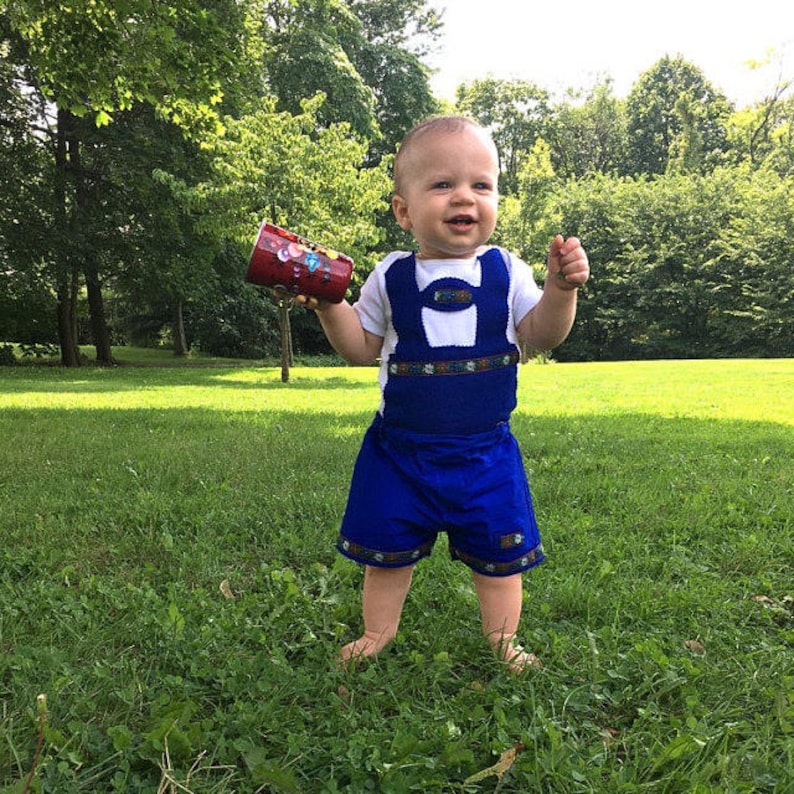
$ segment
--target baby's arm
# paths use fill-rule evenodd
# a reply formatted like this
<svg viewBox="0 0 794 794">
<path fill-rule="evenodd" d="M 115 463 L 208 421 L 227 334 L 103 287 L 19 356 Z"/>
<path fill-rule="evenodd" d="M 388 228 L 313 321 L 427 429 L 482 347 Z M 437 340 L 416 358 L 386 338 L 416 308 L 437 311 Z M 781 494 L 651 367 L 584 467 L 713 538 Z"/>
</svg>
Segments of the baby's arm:
<svg viewBox="0 0 794 794">
<path fill-rule="evenodd" d="M 548 270 L 541 299 L 531 311 L 519 322 L 517 330 L 520 340 L 539 350 L 549 350 L 561 344 L 569 334 L 575 318 L 577 298 L 577 288 L 589 279 L 589 265 L 586 253 L 578 239 L 573 237 L 566 240 L 558 234 L 552 242 L 548 257 Z"/>
<path fill-rule="evenodd" d="M 355 365 L 368 365 L 375 361 L 382 349 L 383 338 L 368 331 L 363 328 L 358 314 L 345 299 L 340 303 L 331 303 L 320 301 L 313 297 L 298 295 L 295 299 L 297 303 L 315 311 L 327 337 L 334 349 L 349 363 Z"/>
</svg>

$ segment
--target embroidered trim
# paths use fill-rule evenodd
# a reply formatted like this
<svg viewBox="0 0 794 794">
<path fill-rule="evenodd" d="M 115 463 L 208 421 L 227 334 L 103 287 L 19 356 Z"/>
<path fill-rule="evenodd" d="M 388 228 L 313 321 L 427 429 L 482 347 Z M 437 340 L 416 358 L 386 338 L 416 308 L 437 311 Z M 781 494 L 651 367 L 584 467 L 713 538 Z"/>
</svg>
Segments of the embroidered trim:
<svg viewBox="0 0 794 794">
<path fill-rule="evenodd" d="M 370 564 L 386 566 L 402 566 L 410 564 L 430 554 L 434 543 L 430 540 L 415 549 L 393 552 L 382 552 L 374 550 L 353 542 L 339 535 L 336 545 L 339 551 L 359 561 Z"/>
<path fill-rule="evenodd" d="M 452 547 L 450 551 L 452 558 L 462 562 L 474 570 L 489 575 L 500 576 L 509 575 L 520 572 L 543 561 L 544 557 L 542 546 L 540 544 L 516 560 L 504 562 L 492 562 L 481 559 Z"/>
<path fill-rule="evenodd" d="M 501 368 L 517 364 L 521 358 L 518 350 L 508 353 L 473 359 L 452 360 L 431 362 L 411 361 L 390 362 L 388 368 L 389 374 L 397 376 L 412 375 L 436 375 L 469 374 Z"/>
<path fill-rule="evenodd" d="M 523 545 L 524 541 L 524 534 L 521 532 L 517 532 L 502 536 L 499 538 L 499 545 L 501 549 L 507 549 Z"/>
<path fill-rule="evenodd" d="M 468 305 L 473 302 L 473 296 L 471 290 L 463 289 L 437 289 L 434 293 L 433 299 L 435 303 L 442 304 L 455 304 Z"/>
</svg>

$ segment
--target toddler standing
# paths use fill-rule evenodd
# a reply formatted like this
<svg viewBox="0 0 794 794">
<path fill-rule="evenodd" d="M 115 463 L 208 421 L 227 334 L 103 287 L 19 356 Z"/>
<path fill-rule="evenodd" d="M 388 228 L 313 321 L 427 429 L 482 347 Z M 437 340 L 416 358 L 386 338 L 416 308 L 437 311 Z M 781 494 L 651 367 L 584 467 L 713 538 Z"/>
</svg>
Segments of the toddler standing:
<svg viewBox="0 0 794 794">
<path fill-rule="evenodd" d="M 506 250 L 486 245 L 496 226 L 498 197 L 498 159 L 495 145 L 485 130 L 472 120 L 454 116 L 431 118 L 408 132 L 394 162 L 393 212 L 399 225 L 415 237 L 416 251 L 390 253 L 370 274 L 356 303 L 325 304 L 303 295 L 297 301 L 316 311 L 330 343 L 350 363 L 363 366 L 380 358 L 381 404 L 364 438 L 356 464 L 337 545 L 341 553 L 365 566 L 362 603 L 364 632 L 340 651 L 343 661 L 375 655 L 395 637 L 415 564 L 430 553 L 439 531 L 447 534 L 451 555 L 470 568 L 480 607 L 483 633 L 500 658 L 517 672 L 540 662 L 515 642 L 522 605 L 522 573 L 544 559 L 520 450 L 508 423 L 515 405 L 520 342 L 544 351 L 558 345 L 567 337 L 575 318 L 577 288 L 589 278 L 588 258 L 578 239 L 557 236 L 551 244 L 544 290 L 536 285 L 530 267 Z"/>
</svg>

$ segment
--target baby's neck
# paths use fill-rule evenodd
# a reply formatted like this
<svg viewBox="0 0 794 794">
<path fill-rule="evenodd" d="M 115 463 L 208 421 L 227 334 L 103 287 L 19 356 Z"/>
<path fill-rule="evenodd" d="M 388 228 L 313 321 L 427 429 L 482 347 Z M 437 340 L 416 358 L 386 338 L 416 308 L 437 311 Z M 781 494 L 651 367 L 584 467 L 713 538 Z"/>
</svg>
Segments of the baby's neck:
<svg viewBox="0 0 794 794">
<path fill-rule="evenodd" d="M 417 260 L 425 261 L 448 262 L 454 262 L 469 263 L 477 259 L 478 253 L 474 253 L 470 255 L 440 257 L 438 256 L 426 256 L 420 252 L 416 252 L 415 256 Z"/>
</svg>

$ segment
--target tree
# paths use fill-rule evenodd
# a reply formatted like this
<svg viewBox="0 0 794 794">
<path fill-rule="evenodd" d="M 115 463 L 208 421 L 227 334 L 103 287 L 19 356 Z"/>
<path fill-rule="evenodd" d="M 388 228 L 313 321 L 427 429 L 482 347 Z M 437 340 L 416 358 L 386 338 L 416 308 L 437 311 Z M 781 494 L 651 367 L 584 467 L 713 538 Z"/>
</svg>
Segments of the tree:
<svg viewBox="0 0 794 794">
<path fill-rule="evenodd" d="M 522 165 L 538 138 L 546 138 L 551 118 L 548 93 L 530 82 L 517 80 L 509 81 L 487 78 L 459 86 L 456 92 L 456 107 L 459 112 L 470 115 L 490 130 L 499 153 L 500 165 L 500 191 L 506 194 L 513 194 L 517 191 L 519 175 Z"/>
<path fill-rule="evenodd" d="M 10 55 L 27 83 L 27 94 L 43 108 L 46 148 L 54 164 L 52 238 L 58 242 L 53 270 L 57 282 L 59 327 L 62 361 L 66 365 L 78 364 L 74 324 L 77 277 L 82 274 L 87 290 L 98 362 L 113 363 L 102 293 L 102 276 L 89 232 L 92 222 L 91 211 L 102 204 L 96 200 L 98 186 L 84 160 L 83 144 L 89 132 L 113 123 L 113 114 L 131 109 L 138 103 L 148 104 L 164 117 L 194 131 L 216 122 L 215 106 L 221 101 L 225 76 L 233 69 L 244 6 L 234 0 L 182 0 L 178 3 L 154 4 L 144 0 L 126 0 L 123 4 L 88 0 L 40 2 L 36 0 L 9 0 L 2 7 L 3 29 Z"/>
<path fill-rule="evenodd" d="M 694 159 L 698 172 L 704 173 L 719 164 L 726 147 L 726 124 L 732 108 L 725 96 L 712 87 L 699 69 L 682 58 L 665 56 L 640 76 L 632 88 L 626 101 L 627 128 L 629 144 L 627 165 L 624 172 L 636 174 L 664 174 L 671 160 L 684 156 L 690 166 Z"/>
<path fill-rule="evenodd" d="M 378 133 L 375 118 L 375 98 L 373 89 L 365 83 L 351 59 L 352 44 L 361 38 L 361 23 L 343 0 L 276 0 L 263 5 L 264 16 L 263 31 L 267 40 L 263 61 L 264 72 L 267 78 L 267 90 L 278 98 L 278 108 L 294 114 L 300 113 L 302 101 L 321 92 L 328 100 L 319 110 L 318 121 L 322 126 L 346 120 L 358 134 L 368 139 L 376 137 Z"/>
<path fill-rule="evenodd" d="M 114 291 L 115 320 L 139 341 L 162 341 L 162 327 L 168 326 L 175 354 L 182 355 L 190 348 L 185 328 L 185 313 L 190 305 L 200 299 L 216 278 L 212 268 L 219 248 L 217 241 L 198 234 L 195 228 L 195 216 L 177 200 L 167 186 L 152 176 L 158 169 L 177 175 L 184 181 L 193 183 L 206 178 L 209 172 L 208 158 L 199 142 L 188 137 L 173 124 L 157 117 L 152 108 L 140 104 L 133 109 L 117 114 L 113 124 L 103 129 L 101 154 L 96 167 L 101 169 L 106 201 L 101 214 L 118 231 L 115 261 L 107 263 L 106 282 Z"/>
<path fill-rule="evenodd" d="M 794 290 L 794 278 L 790 270 L 791 178 L 782 179 L 773 173 L 753 173 L 747 164 L 742 169 L 721 167 L 703 175 L 668 174 L 660 177 L 612 178 L 600 176 L 568 183 L 565 190 L 556 192 L 563 227 L 584 240 L 593 266 L 593 277 L 582 291 L 576 325 L 560 356 L 577 359 L 693 358 L 744 355 L 790 355 L 794 333 L 791 300 Z"/>
<path fill-rule="evenodd" d="M 0 62 L 0 339 L 40 345 L 52 341 L 55 321 L 55 295 L 41 276 L 42 262 L 49 258 L 50 244 L 46 231 L 51 219 L 51 168 L 34 133 L 38 120 L 38 112 L 24 95 L 18 73 L 7 56 L 9 52 L 8 38 L 2 32 L 3 19 L 0 15 L 0 42 L 6 41 Z"/>
<path fill-rule="evenodd" d="M 606 81 L 589 90 L 584 97 L 573 94 L 554 108 L 553 120 L 548 137 L 551 148 L 551 157 L 555 170 L 561 178 L 574 177 L 580 178 L 596 174 L 619 174 L 625 162 L 627 145 L 626 120 L 623 103 L 613 95 L 611 81 Z"/>
<path fill-rule="evenodd" d="M 771 163 L 767 166 L 753 171 L 746 163 L 741 168 L 725 169 L 723 179 L 731 179 L 739 188 L 734 193 L 734 212 L 730 222 L 723 224 L 718 235 L 719 267 L 723 280 L 720 296 L 723 302 L 720 314 L 721 334 L 728 355 L 791 357 L 794 353 L 794 272 L 791 267 L 794 256 L 794 236 L 791 231 L 794 214 L 794 174 L 780 175 Z"/>
<path fill-rule="evenodd" d="M 438 111 L 438 103 L 430 90 L 428 69 L 421 60 L 429 53 L 440 35 L 443 21 L 438 13 L 423 0 L 348 0 L 348 5 L 361 23 L 361 37 L 351 43 L 351 58 L 366 84 L 371 87 L 375 98 L 375 116 L 380 134 L 379 138 L 373 141 L 367 159 L 373 165 L 384 156 L 392 154 L 407 130 L 420 120 Z"/>
<path fill-rule="evenodd" d="M 320 126 L 345 121 L 369 143 L 364 164 L 371 167 L 392 154 L 406 131 L 418 121 L 437 111 L 438 105 L 429 87 L 429 71 L 421 61 L 439 35 L 441 20 L 437 13 L 423 0 L 280 0 L 263 5 L 265 13 L 262 29 L 267 40 L 262 60 L 268 90 L 278 98 L 278 109 L 300 114 L 302 101 L 320 93 L 327 98 L 316 116 Z M 387 211 L 377 221 L 391 247 L 399 247 L 401 235 Z"/>
<path fill-rule="evenodd" d="M 519 176 L 518 196 L 503 196 L 496 236 L 500 244 L 517 253 L 526 261 L 542 268 L 545 264 L 549 242 L 559 230 L 560 219 L 554 195 L 563 183 L 556 175 L 552 166 L 550 146 L 542 139 L 538 139 L 522 166 Z"/>
<path fill-rule="evenodd" d="M 785 82 L 777 85 L 772 93 L 755 105 L 738 111 L 731 116 L 728 125 L 728 139 L 732 160 L 737 163 L 747 160 L 753 168 L 760 168 L 767 164 L 782 176 L 794 173 L 794 97 L 785 97 L 793 82 Z"/>
<path fill-rule="evenodd" d="M 357 258 L 362 258 L 379 239 L 373 222 L 375 211 L 383 208 L 389 187 L 385 166 L 361 168 L 367 149 L 366 141 L 356 137 L 346 122 L 319 129 L 317 121 L 324 99 L 319 97 L 304 101 L 301 114 L 296 115 L 276 109 L 276 99 L 263 98 L 259 111 L 238 119 L 224 118 L 225 132 L 211 143 L 211 178 L 192 188 L 170 182 L 175 191 L 183 190 L 182 198 L 200 213 L 199 229 L 214 235 L 228 237 L 249 249 L 262 218 L 328 245 L 336 246 Z"/>
<path fill-rule="evenodd" d="M 312 240 L 351 254 L 357 264 L 354 278 L 359 284 L 368 271 L 367 256 L 380 239 L 375 217 L 385 209 L 389 183 L 385 162 L 369 169 L 363 166 L 368 144 L 356 137 L 347 123 L 318 128 L 318 116 L 324 98 L 316 97 L 303 103 L 302 112 L 297 115 L 277 110 L 276 98 L 264 98 L 258 111 L 237 119 L 225 118 L 225 134 L 216 138 L 210 150 L 212 169 L 209 179 L 195 186 L 185 184 L 165 173 L 159 175 L 184 205 L 199 214 L 198 229 L 213 238 L 227 238 L 248 255 L 262 217 Z M 240 288 L 244 288 L 241 270 L 238 281 Z M 282 324 L 288 320 L 282 313 Z"/>
</svg>

